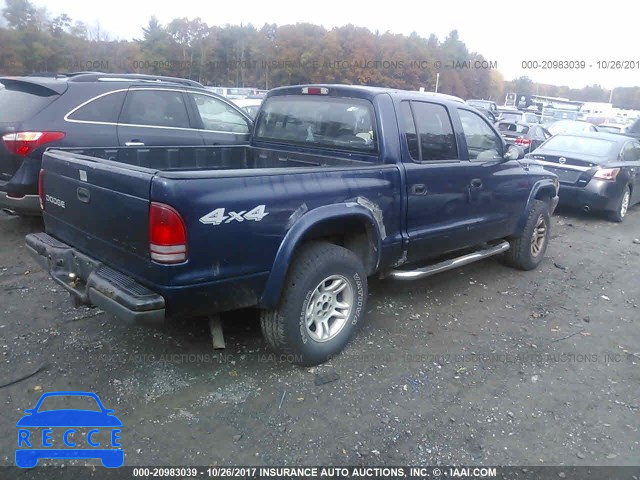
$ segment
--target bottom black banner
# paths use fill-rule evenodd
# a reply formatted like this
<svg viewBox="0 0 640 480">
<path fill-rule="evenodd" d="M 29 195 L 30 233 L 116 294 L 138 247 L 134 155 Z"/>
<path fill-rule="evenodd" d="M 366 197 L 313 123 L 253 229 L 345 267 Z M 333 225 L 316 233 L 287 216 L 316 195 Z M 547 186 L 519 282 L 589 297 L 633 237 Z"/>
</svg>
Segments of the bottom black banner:
<svg viewBox="0 0 640 480">
<path fill-rule="evenodd" d="M 235 478 L 250 479 L 346 479 L 432 479 L 436 480 L 451 479 L 549 480 L 640 480 L 640 466 L 598 466 L 586 467 L 564 466 L 360 466 L 286 466 L 282 467 L 260 466 L 235 467 L 227 466 L 159 467 L 134 467 L 106 468 L 98 464 L 94 466 L 38 466 L 27 469 L 15 467 L 0 467 L 0 479 L 18 479 L 22 480 L 41 479 L 53 480 L 64 479 L 80 480 L 87 479 L 225 479 Z"/>
</svg>

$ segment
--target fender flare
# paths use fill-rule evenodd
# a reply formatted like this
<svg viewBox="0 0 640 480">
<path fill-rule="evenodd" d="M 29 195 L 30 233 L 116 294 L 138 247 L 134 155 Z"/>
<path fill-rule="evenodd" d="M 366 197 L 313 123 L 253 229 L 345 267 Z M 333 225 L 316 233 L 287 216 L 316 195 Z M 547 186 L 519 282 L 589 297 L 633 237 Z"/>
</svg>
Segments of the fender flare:
<svg viewBox="0 0 640 480">
<path fill-rule="evenodd" d="M 516 233 L 516 237 L 521 235 L 526 223 L 532 205 L 539 193 L 543 192 L 545 193 L 549 193 L 550 199 L 556 197 L 556 188 L 552 178 L 544 178 L 537 181 L 532 188 L 527 201 L 526 207 L 517 224 Z"/>
<path fill-rule="evenodd" d="M 366 199 L 363 200 L 323 206 L 311 210 L 299 217 L 287 232 L 278 250 L 258 306 L 265 308 L 274 307 L 278 302 L 283 288 L 286 275 L 295 252 L 304 239 L 304 237 L 312 228 L 321 223 L 330 220 L 339 220 L 350 219 L 365 222 L 368 230 L 375 233 L 376 250 L 375 266 L 377 270 L 380 261 L 381 243 L 384 238 L 384 225 L 381 217 L 376 210 L 377 206 Z"/>
</svg>

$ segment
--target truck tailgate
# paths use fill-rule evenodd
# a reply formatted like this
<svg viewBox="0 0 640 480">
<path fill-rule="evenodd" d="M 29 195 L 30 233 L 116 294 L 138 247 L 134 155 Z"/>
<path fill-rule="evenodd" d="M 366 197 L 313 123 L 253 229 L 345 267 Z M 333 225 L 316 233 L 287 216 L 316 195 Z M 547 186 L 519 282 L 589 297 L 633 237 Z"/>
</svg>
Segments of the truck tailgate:
<svg viewBox="0 0 640 480">
<path fill-rule="evenodd" d="M 116 163 L 61 151 L 52 150 L 44 153 L 41 186 L 44 193 L 44 217 L 47 233 L 54 237 L 88 255 L 134 277 L 149 276 L 149 270 L 152 266 L 149 257 L 149 242 L 148 225 L 150 184 L 155 174 L 155 170 Z"/>
</svg>

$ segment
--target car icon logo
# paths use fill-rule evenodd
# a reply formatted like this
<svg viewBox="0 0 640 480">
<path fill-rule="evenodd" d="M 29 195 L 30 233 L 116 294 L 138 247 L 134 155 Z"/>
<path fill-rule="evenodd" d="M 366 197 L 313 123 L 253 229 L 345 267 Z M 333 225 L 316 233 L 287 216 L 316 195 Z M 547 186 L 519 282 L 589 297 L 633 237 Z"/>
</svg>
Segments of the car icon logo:
<svg viewBox="0 0 640 480">
<path fill-rule="evenodd" d="M 560 157 L 558 161 L 560 162 L 558 163 L 565 164 L 566 162 L 566 158 L 564 157 Z"/>
<path fill-rule="evenodd" d="M 71 391 L 47 392 L 41 396 L 34 408 L 25 410 L 25 415 L 15 424 L 18 428 L 18 446 L 15 452 L 15 463 L 20 468 L 34 468 L 40 459 L 100 459 L 105 468 L 120 468 L 124 462 L 124 453 L 120 443 L 122 422 L 113 414 L 114 410 L 105 408 L 97 395 L 91 392 Z M 76 408 L 46 408 L 53 403 L 57 405 L 66 405 L 70 403 L 91 404 L 92 409 Z"/>
</svg>

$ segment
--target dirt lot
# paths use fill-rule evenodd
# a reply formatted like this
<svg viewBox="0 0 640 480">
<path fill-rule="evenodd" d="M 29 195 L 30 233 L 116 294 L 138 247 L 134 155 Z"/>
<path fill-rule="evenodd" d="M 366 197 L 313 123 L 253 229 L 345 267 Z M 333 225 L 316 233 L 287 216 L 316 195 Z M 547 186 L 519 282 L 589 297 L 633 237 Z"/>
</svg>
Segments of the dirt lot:
<svg viewBox="0 0 640 480">
<path fill-rule="evenodd" d="M 122 421 L 126 465 L 341 465 L 466 464 L 513 465 L 638 465 L 640 458 L 640 243 L 640 207 L 634 208 L 623 225 L 610 223 L 601 217 L 566 211 L 556 216 L 552 240 L 545 260 L 537 271 L 517 272 L 492 259 L 413 283 L 371 281 L 368 322 L 351 346 L 331 363 L 314 369 L 293 366 L 264 347 L 254 311 L 225 315 L 226 352 L 214 353 L 205 323 L 193 322 L 156 328 L 124 324 L 98 310 L 72 308 L 65 293 L 32 261 L 23 244 L 24 234 L 42 229 L 41 222 L 0 215 L 0 385 L 42 369 L 31 377 L 0 389 L 0 465 L 12 465 L 17 433 L 15 423 L 47 390 L 94 390 Z M 318 373 L 336 372 L 338 380 L 317 386 Z"/>
</svg>

